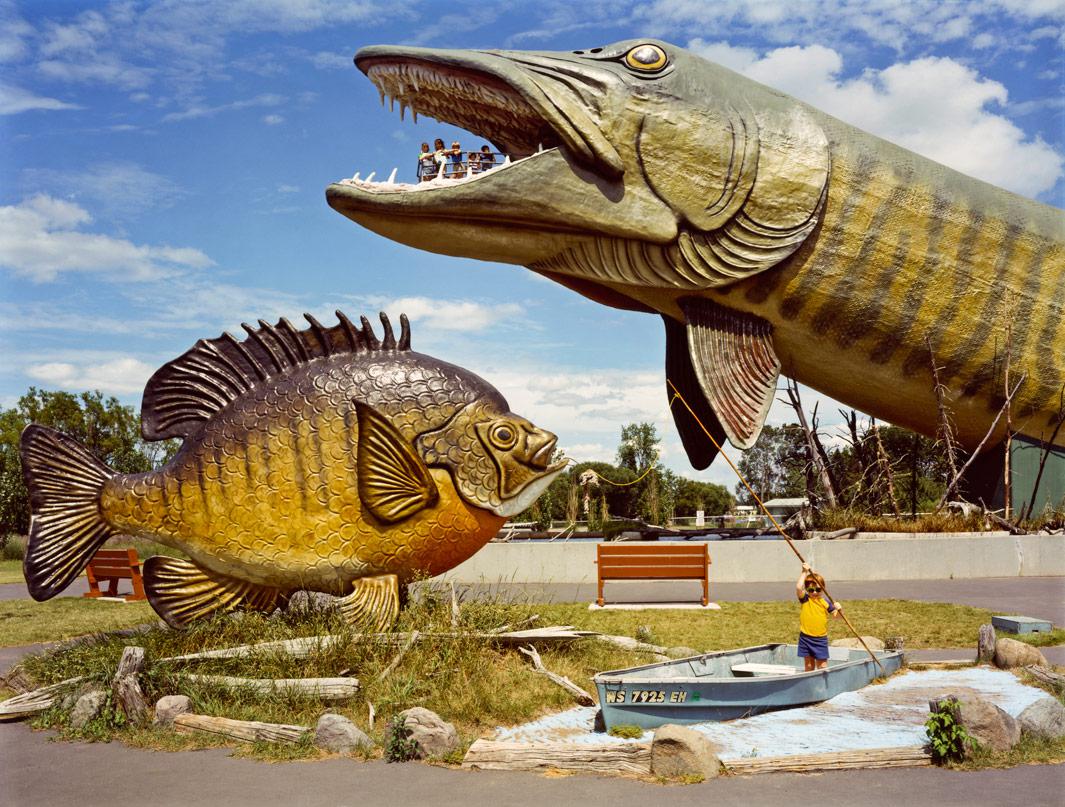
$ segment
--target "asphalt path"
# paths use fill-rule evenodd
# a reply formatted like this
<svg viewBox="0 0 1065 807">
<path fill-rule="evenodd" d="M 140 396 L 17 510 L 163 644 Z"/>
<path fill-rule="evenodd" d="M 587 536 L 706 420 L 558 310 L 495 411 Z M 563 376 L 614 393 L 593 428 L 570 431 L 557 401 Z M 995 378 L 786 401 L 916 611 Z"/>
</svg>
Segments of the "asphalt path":
<svg viewBox="0 0 1065 807">
<path fill-rule="evenodd" d="M 524 772 L 463 771 L 415 763 L 399 765 L 343 759 L 272 764 L 232 758 L 224 748 L 182 753 L 149 752 L 119 745 L 53 742 L 48 734 L 18 724 L 0 726 L 0 757 L 4 771 L 0 802 L 21 807 L 64 805 L 109 805 L 133 802 L 166 807 L 291 805 L 295 807 L 430 804 L 436 807 L 494 804 L 522 807 L 652 804 L 658 807 L 678 805 L 741 804 L 750 807 L 776 807 L 796 803 L 874 807 L 921 805 L 971 807 L 976 804 L 1061 805 L 1065 789 L 1065 765 L 1021 767 L 965 773 L 938 769 L 895 769 L 835 772 L 814 775 L 770 774 L 751 777 L 725 777 L 690 786 L 666 786 L 629 779 L 593 776 L 552 777 Z"/>
<path fill-rule="evenodd" d="M 1020 767 L 1004 770 L 961 772 L 932 769 L 898 769 L 729 777 L 689 786 L 664 786 L 622 778 L 584 776 L 558 777 L 512 772 L 468 772 L 414 763 L 401 766 L 344 759 L 273 764 L 234 758 L 224 749 L 176 753 L 142 751 L 118 744 L 57 743 L 48 732 L 34 732 L 22 723 L 0 725 L 0 805 L 109 805 L 131 799 L 153 805 L 191 807 L 214 805 L 393 805 L 424 801 L 438 806 L 504 803 L 511 807 L 555 805 L 615 805 L 645 802 L 662 806 L 725 803 L 774 807 L 804 799 L 823 805 L 934 805 L 938 807 L 1005 804 L 1022 801 L 1027 805 L 1065 805 L 1065 765 Z M 838 599 L 896 598 L 968 604 L 1004 613 L 1019 613 L 1065 624 L 1065 578 L 1013 578 L 969 580 L 835 582 L 830 585 Z M 511 586 L 472 588 L 471 595 L 501 594 L 510 598 L 562 601 L 591 601 L 591 586 Z M 717 584 L 711 593 L 717 601 L 789 600 L 794 594 L 787 583 Z M 626 598 L 672 600 L 688 597 L 686 588 L 636 585 L 622 592 Z M 39 646 L 0 649 L 0 672 L 27 653 L 44 648 Z M 24 585 L 0 585 L 0 599 L 26 599 Z M 965 650 L 914 651 L 928 657 L 962 657 Z M 1044 650 L 1058 664 L 1064 647 Z"/>
</svg>

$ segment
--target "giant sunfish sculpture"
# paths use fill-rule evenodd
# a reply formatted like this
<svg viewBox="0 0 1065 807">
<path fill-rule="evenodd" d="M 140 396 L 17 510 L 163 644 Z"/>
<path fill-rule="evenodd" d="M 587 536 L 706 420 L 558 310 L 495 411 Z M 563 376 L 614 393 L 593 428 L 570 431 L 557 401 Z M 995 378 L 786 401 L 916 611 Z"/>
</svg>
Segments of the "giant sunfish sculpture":
<svg viewBox="0 0 1065 807">
<path fill-rule="evenodd" d="M 365 227 L 400 242 L 435 252 L 522 265 L 607 306 L 661 314 L 666 324 L 666 372 L 710 429 L 740 448 L 751 447 L 759 433 L 782 367 L 784 373 L 865 412 L 931 435 L 937 431 L 930 353 L 941 367 L 941 379 L 959 394 L 953 404 L 960 439 L 971 448 L 983 437 L 1002 401 L 1007 317 L 1012 323 L 1012 380 L 1028 373 L 1013 406 L 1014 429 L 1039 439 L 1058 412 L 1065 375 L 1065 219 L 1060 211 L 975 180 L 834 119 L 824 113 L 665 42 L 634 40 L 572 53 L 369 47 L 354 58 L 385 99 L 491 139 L 514 162 L 458 181 L 439 180 L 413 185 L 347 180 L 327 188 L 328 204 Z M 693 466 L 706 468 L 716 452 L 687 413 L 675 406 L 676 424 Z"/>
<path fill-rule="evenodd" d="M 467 370 L 412 351 L 406 316 L 398 342 L 383 313 L 384 339 L 379 340 L 364 317 L 359 328 L 338 311 L 339 325 L 327 328 L 305 314 L 312 327 L 298 332 L 287 320 L 244 327 L 249 336 L 242 342 L 230 335 L 199 343 L 155 373 L 146 386 L 141 414 L 143 435 L 150 440 L 183 438 L 174 460 L 155 473 L 116 475 L 73 440 L 43 426 L 31 425 L 22 434 L 21 455 L 32 513 L 24 571 L 31 597 L 46 601 L 68 586 L 112 533 L 149 537 L 185 552 L 190 561 L 154 556 L 144 563 L 145 588 L 152 607 L 173 627 L 234 608 L 270 611 L 290 592 L 304 588 L 339 595 L 341 611 L 355 624 L 374 629 L 389 625 L 399 609 L 399 586 L 418 575 L 437 575 L 468 559 L 496 533 L 505 520 L 529 506 L 566 464 L 551 464 L 556 437 L 512 413 L 500 392 Z"/>
</svg>

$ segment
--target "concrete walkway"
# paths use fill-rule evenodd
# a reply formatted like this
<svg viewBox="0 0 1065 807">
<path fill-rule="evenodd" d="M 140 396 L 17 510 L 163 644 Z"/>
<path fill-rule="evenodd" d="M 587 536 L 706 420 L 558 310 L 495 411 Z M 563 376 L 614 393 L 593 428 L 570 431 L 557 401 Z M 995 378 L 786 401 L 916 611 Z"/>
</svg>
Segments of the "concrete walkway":
<svg viewBox="0 0 1065 807">
<path fill-rule="evenodd" d="M 3 803 L 23 807 L 63 805 L 108 805 L 129 801 L 169 807 L 290 805 L 294 807 L 431 804 L 437 807 L 495 804 L 522 807 L 652 804 L 664 807 L 716 804 L 742 804 L 748 807 L 773 807 L 806 801 L 820 805 L 895 807 L 902 805 L 934 805 L 942 807 L 1023 803 L 1028 807 L 1060 807 L 1065 786 L 1065 765 L 1023 767 L 967 773 L 925 768 L 838 772 L 815 775 L 776 774 L 719 779 L 692 786 L 663 786 L 626 779 L 586 776 L 555 778 L 530 773 L 452 770 L 416 763 L 401 765 L 338 759 L 307 763 L 265 764 L 231 757 L 224 748 L 185 753 L 148 752 L 118 745 L 51 742 L 48 734 L 19 725 L 0 725 L 0 766 L 3 770 Z"/>
</svg>

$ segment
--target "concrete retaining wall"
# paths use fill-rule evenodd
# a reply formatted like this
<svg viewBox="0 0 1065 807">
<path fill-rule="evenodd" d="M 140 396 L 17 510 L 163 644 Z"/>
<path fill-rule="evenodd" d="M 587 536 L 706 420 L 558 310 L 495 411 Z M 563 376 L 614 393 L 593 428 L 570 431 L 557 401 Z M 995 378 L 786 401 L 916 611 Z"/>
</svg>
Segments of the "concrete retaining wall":
<svg viewBox="0 0 1065 807">
<path fill-rule="evenodd" d="M 888 538 L 862 538 L 840 541 L 801 541 L 795 545 L 812 566 L 831 580 L 933 579 L 1065 575 L 1065 535 L 990 536 L 906 535 Z M 594 584 L 596 580 L 595 543 L 550 542 L 490 543 L 470 559 L 443 577 L 461 583 L 492 583 L 496 582 Z M 797 560 L 784 541 L 710 542 L 712 566 L 710 579 L 718 582 L 791 582 L 797 575 Z"/>
</svg>

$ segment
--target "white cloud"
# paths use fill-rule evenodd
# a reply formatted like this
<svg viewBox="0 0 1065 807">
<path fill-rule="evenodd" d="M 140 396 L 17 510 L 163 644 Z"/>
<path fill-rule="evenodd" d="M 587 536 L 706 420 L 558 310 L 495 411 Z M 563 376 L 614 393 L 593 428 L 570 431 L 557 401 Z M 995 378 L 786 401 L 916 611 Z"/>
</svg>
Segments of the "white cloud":
<svg viewBox="0 0 1065 807">
<path fill-rule="evenodd" d="M 690 47 L 710 58 L 716 56 L 752 79 L 781 90 L 847 122 L 957 170 L 1021 194 L 1033 197 L 1051 189 L 1063 174 L 1063 157 L 1039 137 L 1028 138 L 1023 130 L 993 108 L 1004 108 L 1008 100 L 1007 90 L 1001 83 L 981 77 L 976 71 L 949 58 L 928 57 L 894 64 L 882 70 L 869 69 L 854 79 L 842 80 L 843 58 L 837 51 L 820 45 L 778 48 L 757 59 L 749 49 L 695 40 Z"/>
<path fill-rule="evenodd" d="M 221 112 L 256 107 L 268 107 L 279 106 L 285 102 L 285 97 L 277 94 L 265 93 L 249 99 L 244 99 L 214 106 L 206 106 L 199 104 L 194 105 L 180 112 L 170 113 L 164 116 L 163 122 L 172 122 L 213 116 Z"/>
<path fill-rule="evenodd" d="M 110 54 L 98 54 L 84 60 L 78 57 L 71 57 L 72 60 L 48 59 L 38 62 L 37 68 L 47 79 L 77 83 L 93 83 L 113 85 L 123 89 L 141 89 L 151 82 L 152 70 L 130 64 Z"/>
<path fill-rule="evenodd" d="M 16 5 L 12 2 L 0 2 L 0 64 L 22 60 L 30 52 L 26 40 L 32 36 L 34 29 L 16 13 Z"/>
<path fill-rule="evenodd" d="M 315 68 L 322 70 L 350 70 L 353 66 L 353 54 L 347 53 L 339 53 L 323 51 L 312 54 L 310 58 L 311 62 Z"/>
<path fill-rule="evenodd" d="M 152 366 L 138 359 L 126 356 L 94 364 L 76 364 L 69 362 L 44 362 L 26 367 L 25 372 L 29 377 L 54 387 L 74 390 L 97 389 L 104 393 L 117 394 L 140 392 L 154 371 Z"/>
<path fill-rule="evenodd" d="M 132 161 L 112 161 L 99 163 L 75 170 L 28 169 L 22 172 L 22 183 L 45 193 L 62 194 L 73 200 L 86 200 L 106 216 L 121 219 L 132 218 L 148 209 L 168 206 L 184 194 L 183 189 L 167 177 L 155 173 Z M 127 127 L 118 131 L 126 131 L 136 127 Z"/>
<path fill-rule="evenodd" d="M 277 193 L 286 194 L 294 193 L 298 193 L 300 189 L 296 186 L 288 184 L 280 184 L 277 188 Z"/>
<path fill-rule="evenodd" d="M 79 105 L 64 102 L 54 98 L 36 95 L 29 91 L 16 86 L 0 82 L 0 115 L 11 115 L 33 110 L 56 110 L 81 109 Z"/>
<path fill-rule="evenodd" d="M 77 228 L 92 221 L 88 211 L 78 205 L 43 194 L 38 194 L 16 205 L 0 206 L 0 266 L 37 282 L 53 281 L 63 272 L 88 272 L 140 281 L 168 275 L 179 269 L 202 268 L 213 262 L 197 248 L 139 245 L 128 240 L 100 234 L 82 232 Z"/>
<path fill-rule="evenodd" d="M 1056 20 L 1065 16 L 1065 6 L 1058 0 L 953 0 L 949 3 L 938 0 L 823 0 L 819 2 L 797 2 L 793 0 L 656 0 L 636 8 L 634 16 L 643 23 L 649 33 L 672 33 L 690 31 L 727 31 L 779 43 L 832 44 L 842 48 L 853 47 L 857 38 L 902 51 L 920 49 L 928 42 L 948 42 L 968 39 L 975 29 L 1006 31 L 1021 17 L 1027 20 Z M 1015 38 L 1005 37 L 1013 47 L 1021 45 Z"/>
<path fill-rule="evenodd" d="M 262 122 L 269 126 L 275 126 L 282 123 L 286 120 L 283 116 L 276 114 L 269 114 L 262 117 Z"/>
<path fill-rule="evenodd" d="M 405 313 L 412 322 L 417 322 L 425 328 L 443 331 L 456 331 L 471 332 L 484 330 L 503 321 L 522 317 L 522 307 L 513 303 L 483 303 L 470 300 L 440 299 L 416 296 L 388 300 L 380 297 L 364 297 L 363 302 L 369 307 L 394 312 L 396 322 L 400 312 Z"/>
</svg>

